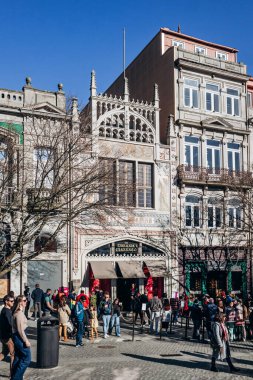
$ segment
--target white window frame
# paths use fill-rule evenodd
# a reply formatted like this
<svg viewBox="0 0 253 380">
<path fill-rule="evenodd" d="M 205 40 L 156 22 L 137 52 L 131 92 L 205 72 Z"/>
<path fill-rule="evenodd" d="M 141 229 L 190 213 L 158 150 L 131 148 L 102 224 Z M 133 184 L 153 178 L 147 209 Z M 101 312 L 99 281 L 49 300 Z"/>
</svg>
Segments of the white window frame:
<svg viewBox="0 0 253 380">
<path fill-rule="evenodd" d="M 228 205 L 228 226 L 231 228 L 236 228 L 241 229 L 242 227 L 242 210 L 241 206 L 237 206 Z M 232 215 L 232 221 L 230 218 Z M 239 219 L 238 217 L 239 214 Z"/>
<path fill-rule="evenodd" d="M 180 47 L 184 49 L 185 47 L 185 46 L 184 42 L 177 40 L 172 40 L 172 46 L 176 47 Z"/>
<path fill-rule="evenodd" d="M 250 108 L 252 108 L 252 93 L 253 92 L 249 91 L 247 93 L 247 106 Z"/>
<path fill-rule="evenodd" d="M 206 158 L 207 168 L 210 173 L 215 174 L 219 173 L 221 168 L 221 143 L 219 140 L 215 140 L 207 139 L 206 146 Z M 212 158 L 212 166 L 209 166 L 208 163 L 208 150 L 211 150 Z M 219 152 L 219 167 L 216 167 L 216 151 Z M 211 142 L 214 141 L 219 143 L 220 144 L 216 146 L 209 144 L 209 140 L 211 144 Z"/>
<path fill-rule="evenodd" d="M 213 197 L 211 197 L 208 199 L 207 216 L 207 224 L 208 228 L 221 228 L 223 223 L 223 208 L 221 202 Z M 212 226 L 209 225 L 209 209 L 212 209 L 213 216 L 212 221 Z M 217 226 L 217 214 L 216 210 L 219 209 L 220 211 L 220 225 Z"/>
<path fill-rule="evenodd" d="M 227 115 L 235 116 L 236 117 L 240 117 L 240 91 L 238 88 L 228 87 L 225 89 L 227 90 L 226 97 L 226 111 Z M 228 99 L 230 99 L 231 103 L 231 112 L 232 113 L 228 112 Z M 233 94 L 229 94 L 228 91 L 235 91 L 239 94 L 237 95 Z M 235 105 L 237 101 L 238 103 L 238 113 L 239 114 L 235 113 L 236 108 Z"/>
<path fill-rule="evenodd" d="M 228 170 L 233 171 L 231 172 L 236 172 L 241 171 L 241 163 L 242 165 L 241 158 L 241 149 L 240 144 L 241 143 L 237 142 L 231 144 L 236 144 L 240 146 L 238 148 L 234 147 L 229 147 L 230 142 L 228 142 L 227 145 L 227 158 Z M 229 168 L 229 152 L 233 153 L 232 154 L 232 168 Z M 236 154 L 239 154 L 239 170 L 237 169 L 236 168 Z"/>
<path fill-rule="evenodd" d="M 227 53 L 222 52 L 218 51 L 216 51 L 216 58 L 223 61 L 227 61 L 228 60 L 228 56 Z"/>
<path fill-rule="evenodd" d="M 195 167 L 197 171 L 200 165 L 200 149 L 199 138 L 198 136 L 185 136 L 184 141 L 184 165 L 194 169 L 194 167 Z M 197 157 L 198 155 L 198 161 L 197 165 L 198 166 L 194 165 L 194 147 L 197 148 L 197 153 L 198 151 Z M 187 163 L 186 158 L 186 147 L 189 147 L 190 151 L 190 163 Z M 190 142 L 186 141 L 186 138 L 188 137 L 192 137 L 198 139 L 198 142 Z"/>
<path fill-rule="evenodd" d="M 207 82 L 206 85 L 206 91 L 205 104 L 205 108 L 207 112 L 211 112 L 220 113 L 220 103 L 221 99 L 220 94 L 220 85 L 216 83 Z M 207 108 L 207 94 L 210 94 L 211 96 L 211 108 L 209 111 Z M 218 110 L 215 110 L 215 96 L 218 96 Z M 207 88 L 208 85 L 215 86 L 219 87 L 217 88 L 219 89 L 215 90 Z"/>
<path fill-rule="evenodd" d="M 187 201 L 187 197 L 190 197 L 191 195 L 187 195 L 185 199 L 185 227 L 188 228 L 200 228 L 201 226 L 201 197 L 196 195 L 192 195 L 197 201 L 198 198 L 198 202 L 191 202 Z M 190 225 L 187 225 L 187 208 L 190 209 L 191 217 L 191 221 Z M 196 211 L 198 214 L 198 223 L 195 224 L 195 219 L 194 215 Z"/>
<path fill-rule="evenodd" d="M 193 78 L 184 77 L 184 90 L 183 94 L 184 100 L 184 107 L 196 109 L 199 109 L 199 79 Z M 197 105 L 198 106 L 194 105 L 194 97 L 193 95 L 195 91 L 197 94 Z M 186 90 L 190 91 L 189 92 L 189 104 L 186 103 Z M 196 85 L 187 84 L 186 81 L 189 81 L 196 82 Z"/>
<path fill-rule="evenodd" d="M 195 49 L 195 53 L 202 55 L 207 55 L 207 52 L 206 48 L 205 48 L 201 46 L 197 46 L 196 44 Z"/>
</svg>

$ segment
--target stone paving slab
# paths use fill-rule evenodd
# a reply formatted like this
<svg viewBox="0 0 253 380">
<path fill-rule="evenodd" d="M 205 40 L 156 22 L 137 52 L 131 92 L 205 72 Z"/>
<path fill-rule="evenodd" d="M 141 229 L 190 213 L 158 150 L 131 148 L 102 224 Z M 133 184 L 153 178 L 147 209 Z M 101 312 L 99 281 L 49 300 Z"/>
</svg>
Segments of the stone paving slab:
<svg viewBox="0 0 253 380">
<path fill-rule="evenodd" d="M 75 341 L 71 340 L 67 343 L 60 343 L 60 354 L 59 367 L 52 369 L 36 369 L 36 340 L 35 330 L 31 333 L 30 338 L 32 345 L 32 361 L 31 366 L 25 373 L 25 380 L 55 380 L 59 379 L 82 380 L 143 380 L 155 379 L 162 380 L 178 380 L 243 379 L 253 379 L 253 342 L 232 343 L 232 356 L 236 365 L 241 369 L 240 375 L 229 373 L 226 363 L 219 363 L 220 372 L 217 374 L 210 371 L 210 358 L 211 350 L 210 345 L 182 339 L 182 331 L 179 327 L 172 336 L 163 336 L 162 340 L 153 335 L 135 333 L 135 342 L 131 342 L 131 329 L 122 329 L 122 338 L 111 337 L 107 339 L 100 338 L 93 343 L 85 339 L 83 347 L 75 348 Z M 8 379 L 8 363 L 0 361 L 0 379 Z M 29 324 L 34 328 L 34 323 Z"/>
</svg>

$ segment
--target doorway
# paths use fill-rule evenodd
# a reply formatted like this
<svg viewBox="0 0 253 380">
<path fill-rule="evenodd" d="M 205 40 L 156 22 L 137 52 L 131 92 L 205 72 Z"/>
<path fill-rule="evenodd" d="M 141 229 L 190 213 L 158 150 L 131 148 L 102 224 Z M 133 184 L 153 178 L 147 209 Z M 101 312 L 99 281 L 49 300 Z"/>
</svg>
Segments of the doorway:
<svg viewBox="0 0 253 380">
<path fill-rule="evenodd" d="M 131 287 L 134 282 L 135 286 L 135 287 L 138 292 L 138 287 L 139 283 L 138 279 L 130 278 L 131 279 L 119 278 L 117 280 L 117 297 L 122 304 L 122 307 L 123 311 L 130 311 L 131 309 Z"/>
<path fill-rule="evenodd" d="M 216 297 L 218 292 L 221 290 L 225 291 L 226 293 L 226 272 L 224 271 L 209 271 L 207 275 L 207 290 L 208 294 L 212 297 Z"/>
</svg>

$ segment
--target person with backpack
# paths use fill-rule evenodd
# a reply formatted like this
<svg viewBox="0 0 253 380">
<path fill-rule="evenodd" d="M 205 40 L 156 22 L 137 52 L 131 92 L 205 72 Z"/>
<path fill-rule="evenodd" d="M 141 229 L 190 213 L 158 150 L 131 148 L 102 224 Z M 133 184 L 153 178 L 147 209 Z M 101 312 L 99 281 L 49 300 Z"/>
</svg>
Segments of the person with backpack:
<svg viewBox="0 0 253 380">
<path fill-rule="evenodd" d="M 85 297 L 83 296 L 82 295 L 77 303 L 76 302 L 75 309 L 75 316 L 77 324 L 76 344 L 76 346 L 77 348 L 84 345 L 82 341 L 84 330 L 84 309 L 83 302 L 85 301 Z"/>
<path fill-rule="evenodd" d="M 103 322 L 103 327 L 104 337 L 105 339 L 109 337 L 108 333 L 110 325 L 110 322 L 112 310 L 112 304 L 111 300 L 109 296 L 109 292 L 105 291 L 104 293 L 104 297 L 100 304 L 99 309 L 100 315 L 102 316 Z"/>
</svg>

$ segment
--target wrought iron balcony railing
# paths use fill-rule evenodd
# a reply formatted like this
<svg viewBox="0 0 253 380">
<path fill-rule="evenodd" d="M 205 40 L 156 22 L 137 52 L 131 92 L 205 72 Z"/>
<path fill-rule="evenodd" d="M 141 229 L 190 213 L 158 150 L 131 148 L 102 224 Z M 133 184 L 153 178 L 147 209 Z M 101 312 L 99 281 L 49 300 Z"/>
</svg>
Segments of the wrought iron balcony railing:
<svg viewBox="0 0 253 380">
<path fill-rule="evenodd" d="M 249 187 L 253 186 L 253 181 L 252 172 L 246 171 L 234 171 L 227 169 L 206 168 L 199 166 L 184 165 L 180 165 L 178 168 L 178 177 L 179 181 L 184 182 L 188 182 L 195 183 L 193 182 L 204 183 L 216 184 L 231 185 L 237 186 L 239 185 L 245 187 Z"/>
</svg>

